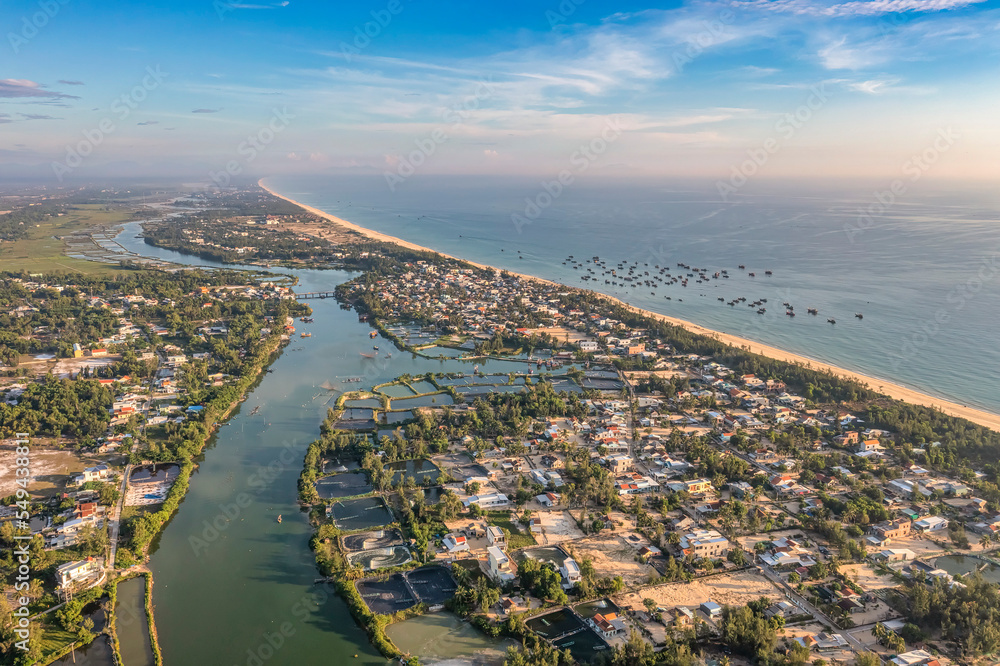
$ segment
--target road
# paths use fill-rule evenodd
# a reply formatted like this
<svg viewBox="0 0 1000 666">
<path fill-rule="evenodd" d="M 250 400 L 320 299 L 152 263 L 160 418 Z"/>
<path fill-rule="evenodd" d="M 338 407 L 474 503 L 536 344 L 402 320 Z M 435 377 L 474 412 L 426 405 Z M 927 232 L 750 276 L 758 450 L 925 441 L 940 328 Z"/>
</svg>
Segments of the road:
<svg viewBox="0 0 1000 666">
<path fill-rule="evenodd" d="M 836 623 L 816 608 L 807 600 L 800 595 L 777 574 L 765 565 L 757 565 L 763 574 L 785 591 L 786 595 L 803 610 L 811 614 L 816 621 L 831 627 L 837 627 Z M 870 651 L 847 631 L 836 631 L 844 637 L 854 652 L 859 653 Z"/>
<path fill-rule="evenodd" d="M 131 470 L 132 464 L 127 464 L 123 474 L 119 499 L 115 506 L 109 519 L 109 530 L 110 552 L 108 560 L 105 564 L 105 569 L 110 571 L 115 569 L 116 554 L 120 530 L 120 518 L 126 494 L 127 484 Z"/>
</svg>

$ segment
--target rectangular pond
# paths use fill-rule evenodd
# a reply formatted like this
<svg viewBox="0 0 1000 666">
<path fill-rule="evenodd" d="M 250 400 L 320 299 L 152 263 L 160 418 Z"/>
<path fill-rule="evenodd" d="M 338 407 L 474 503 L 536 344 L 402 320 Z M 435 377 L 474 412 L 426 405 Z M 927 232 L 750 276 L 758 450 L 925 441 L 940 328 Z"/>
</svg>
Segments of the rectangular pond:
<svg viewBox="0 0 1000 666">
<path fill-rule="evenodd" d="M 394 519 L 390 511 L 383 500 L 377 497 L 371 497 L 343 501 L 332 504 L 333 522 L 340 529 L 350 531 L 380 527 L 392 523 Z"/>
<path fill-rule="evenodd" d="M 410 397 L 416 395 L 406 384 L 391 384 L 377 389 L 377 392 L 392 398 Z"/>
<path fill-rule="evenodd" d="M 319 497 L 325 499 L 349 497 L 359 495 L 363 495 L 371 492 L 375 489 L 369 484 L 365 473 L 359 472 L 348 472 L 322 478 L 316 481 L 315 487 Z"/>
<path fill-rule="evenodd" d="M 381 414 L 381 422 L 386 425 L 397 424 L 414 419 L 413 411 L 407 410 L 406 411 L 392 412 L 385 412 Z"/>
<path fill-rule="evenodd" d="M 359 408 L 377 409 L 382 407 L 381 400 L 377 398 L 366 398 L 362 399 L 353 399 L 345 400 L 343 406 L 348 409 Z"/>
<path fill-rule="evenodd" d="M 388 637 L 402 652 L 420 656 L 424 663 L 452 661 L 479 666 L 502 666 L 507 648 L 520 646 L 517 642 L 509 639 L 494 639 L 485 635 L 469 623 L 450 612 L 442 612 L 423 615 L 390 625 L 385 630 Z"/>
<path fill-rule="evenodd" d="M 450 395 L 443 393 L 404 398 L 393 398 L 390 402 L 390 409 L 409 409 L 417 407 L 442 406 L 455 404 Z"/>
<path fill-rule="evenodd" d="M 154 658 L 145 608 L 145 596 L 146 578 L 141 576 L 118 583 L 115 613 L 115 625 L 123 661 L 130 666 L 153 666 Z"/>
<path fill-rule="evenodd" d="M 440 476 L 442 470 L 429 460 L 423 459 L 413 460 L 398 461 L 385 464 L 384 468 L 393 471 L 392 485 L 397 485 L 406 477 L 413 477 L 418 485 L 422 485 L 424 480 L 428 478 L 435 480 Z"/>
<path fill-rule="evenodd" d="M 432 383 L 426 380 L 419 380 L 417 381 L 410 382 L 410 386 L 419 394 L 432 393 L 439 389 Z"/>
</svg>

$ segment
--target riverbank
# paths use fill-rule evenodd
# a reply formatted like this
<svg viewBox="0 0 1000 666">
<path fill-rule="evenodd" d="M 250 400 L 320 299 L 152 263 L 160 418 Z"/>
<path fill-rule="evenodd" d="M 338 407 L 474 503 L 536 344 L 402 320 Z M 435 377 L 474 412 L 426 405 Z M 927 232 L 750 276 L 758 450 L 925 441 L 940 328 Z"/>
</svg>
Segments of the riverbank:
<svg viewBox="0 0 1000 666">
<path fill-rule="evenodd" d="M 1000 415 L 973 408 L 927 394 L 892 382 L 842 368 L 741 337 L 709 329 L 689 321 L 633 307 L 616 298 L 597 292 L 593 292 L 610 302 L 620 305 L 642 315 L 680 327 L 690 332 L 713 338 L 725 344 L 785 362 L 797 364 L 859 382 L 891 398 L 904 402 L 932 408 L 951 416 L 962 418 L 1000 433 Z M 342 228 L 359 234 L 369 239 L 397 245 L 410 250 L 434 253 L 484 269 L 498 270 L 494 267 L 462 259 L 386 234 L 365 228 L 314 207 L 303 204 L 268 188 L 262 178 L 258 183 L 260 187 L 274 196 L 295 205 Z M 557 283 L 530 275 L 507 271 L 524 279 L 551 285 Z"/>
</svg>

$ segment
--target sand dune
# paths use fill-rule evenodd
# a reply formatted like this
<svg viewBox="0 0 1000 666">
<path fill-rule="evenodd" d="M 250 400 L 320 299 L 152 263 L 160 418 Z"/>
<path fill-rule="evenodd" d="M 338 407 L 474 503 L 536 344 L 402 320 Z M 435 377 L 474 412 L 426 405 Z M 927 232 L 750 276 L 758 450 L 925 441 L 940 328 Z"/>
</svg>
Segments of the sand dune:
<svg viewBox="0 0 1000 666">
<path fill-rule="evenodd" d="M 996 431 L 1000 431 L 1000 415 L 958 404 L 911 389 L 895 383 L 854 372 L 754 341 L 709 329 L 688 321 L 629 306 L 618 299 L 601 294 L 606 298 L 645 315 L 682 327 L 692 332 L 708 336 L 735 347 L 746 348 L 755 353 L 787 362 L 800 364 L 818 370 L 831 372 L 839 376 L 856 380 L 892 398 L 906 402 L 934 408 L 946 414 L 963 418 Z M 434 252 L 442 256 L 463 261 L 486 270 L 497 268 L 450 255 L 386 234 L 368 229 L 313 207 L 302 204 L 272 190 L 265 185 L 262 178 L 259 185 L 274 196 L 294 204 L 324 219 L 369 238 L 419 251 Z M 535 276 L 508 271 L 523 278 L 547 284 L 558 284 Z"/>
</svg>

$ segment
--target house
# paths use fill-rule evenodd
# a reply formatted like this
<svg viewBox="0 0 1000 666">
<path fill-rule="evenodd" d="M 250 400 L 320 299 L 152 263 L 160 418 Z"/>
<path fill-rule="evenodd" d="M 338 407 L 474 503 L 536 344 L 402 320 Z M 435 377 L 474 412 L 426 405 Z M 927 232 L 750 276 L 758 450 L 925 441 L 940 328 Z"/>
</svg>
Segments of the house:
<svg viewBox="0 0 1000 666">
<path fill-rule="evenodd" d="M 491 493 L 483 495 L 473 495 L 463 500 L 463 504 L 467 508 L 474 504 L 483 509 L 505 507 L 509 505 L 509 498 L 502 493 Z"/>
<path fill-rule="evenodd" d="M 519 597 L 505 596 L 501 598 L 499 605 L 501 614 L 508 615 L 525 609 L 525 604 L 523 599 Z"/>
<path fill-rule="evenodd" d="M 671 625 L 675 628 L 682 629 L 692 625 L 694 618 L 694 614 L 689 608 L 680 606 L 669 610 L 664 617 L 666 625 Z"/>
<path fill-rule="evenodd" d="M 589 620 L 589 622 L 599 634 L 605 638 L 608 638 L 625 633 L 627 628 L 623 620 L 620 619 L 616 613 L 609 613 L 601 614 L 599 613 Z"/>
<path fill-rule="evenodd" d="M 713 488 L 710 480 L 702 478 L 703 479 L 697 479 L 684 482 L 686 491 L 691 494 L 697 494 L 707 492 Z"/>
<path fill-rule="evenodd" d="M 459 535 L 449 534 L 444 537 L 443 542 L 449 553 L 456 553 L 470 550 L 466 537 Z"/>
<path fill-rule="evenodd" d="M 493 526 L 492 525 L 487 527 L 486 536 L 487 534 L 487 540 L 490 545 L 503 549 L 507 547 L 506 536 L 501 527 Z"/>
<path fill-rule="evenodd" d="M 720 605 L 711 601 L 706 601 L 700 605 L 699 610 L 711 619 L 721 617 L 722 609 Z"/>
<path fill-rule="evenodd" d="M 766 609 L 764 614 L 768 617 L 779 617 L 788 618 L 799 613 L 797 607 L 785 600 L 781 600 Z"/>
<path fill-rule="evenodd" d="M 88 578 L 100 570 L 100 565 L 99 561 L 89 556 L 86 560 L 69 562 L 60 566 L 56 570 L 56 579 L 59 587 L 64 589 L 78 582 Z"/>
<path fill-rule="evenodd" d="M 743 499 L 750 497 L 754 491 L 753 487 L 747 482 L 740 481 L 738 482 L 730 483 L 729 486 L 731 492 L 731 496 L 736 498 Z"/>
<path fill-rule="evenodd" d="M 701 529 L 683 535 L 680 540 L 680 547 L 685 555 L 691 554 L 698 558 L 715 557 L 722 557 L 729 549 L 729 541 L 716 530 L 709 530 Z"/>
<path fill-rule="evenodd" d="M 943 530 L 947 528 L 949 524 L 947 520 L 938 516 L 929 516 L 913 522 L 913 527 L 918 531 L 922 533 L 935 532 Z"/>
<path fill-rule="evenodd" d="M 885 549 L 873 555 L 872 559 L 879 562 L 892 562 L 907 561 L 913 559 L 915 556 L 914 552 L 908 549 Z"/>
<path fill-rule="evenodd" d="M 558 504 L 561 498 L 559 494 L 550 492 L 548 492 L 536 496 L 535 498 L 543 507 L 550 508 Z"/>
<path fill-rule="evenodd" d="M 927 652 L 922 650 L 915 650 L 897 655 L 888 661 L 895 666 L 925 666 L 936 660 L 934 656 Z"/>
<path fill-rule="evenodd" d="M 560 573 L 564 580 L 563 587 L 567 589 L 573 587 L 582 581 L 582 575 L 579 567 L 573 558 L 567 558 L 559 569 Z"/>
<path fill-rule="evenodd" d="M 606 457 L 606 461 L 609 469 L 613 474 L 621 474 L 631 469 L 633 465 L 633 461 L 630 456 L 623 454 L 617 454 Z"/>
<path fill-rule="evenodd" d="M 582 352 L 590 353 L 598 351 L 598 343 L 593 340 L 582 340 L 577 344 Z"/>
<path fill-rule="evenodd" d="M 874 525 L 871 529 L 872 534 L 879 537 L 883 540 L 888 540 L 907 537 L 911 533 L 912 521 L 906 517 L 892 521 L 885 521 Z"/>
<path fill-rule="evenodd" d="M 516 568 L 508 556 L 496 546 L 487 547 L 488 571 L 491 577 L 496 581 L 502 584 L 513 580 L 516 576 Z"/>
</svg>

